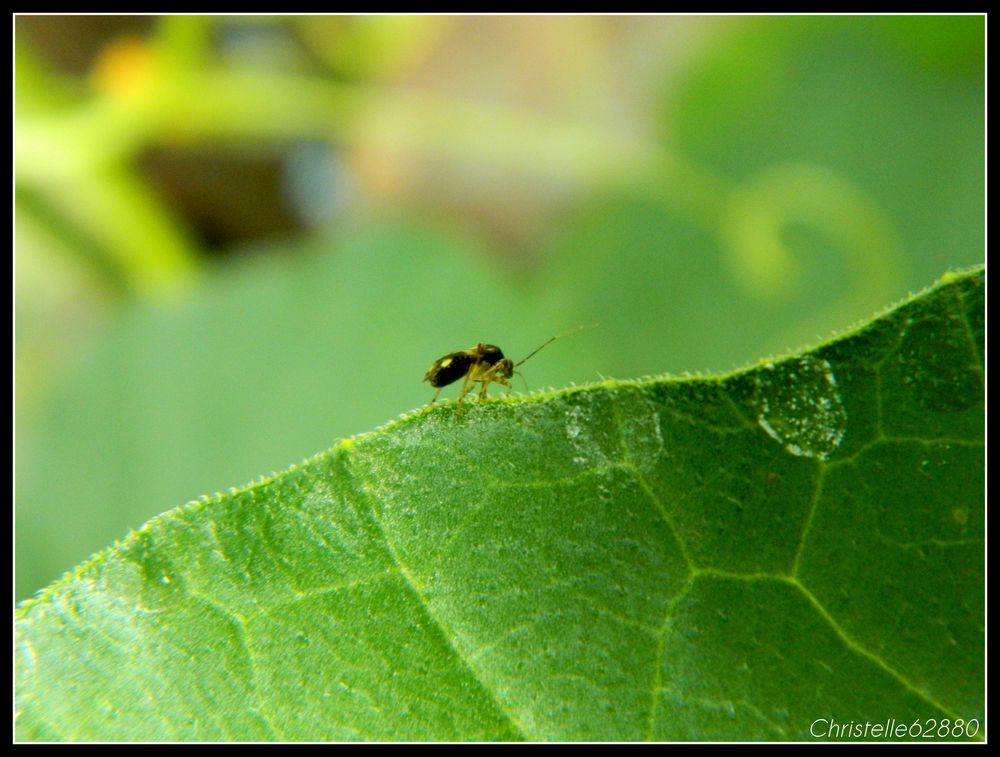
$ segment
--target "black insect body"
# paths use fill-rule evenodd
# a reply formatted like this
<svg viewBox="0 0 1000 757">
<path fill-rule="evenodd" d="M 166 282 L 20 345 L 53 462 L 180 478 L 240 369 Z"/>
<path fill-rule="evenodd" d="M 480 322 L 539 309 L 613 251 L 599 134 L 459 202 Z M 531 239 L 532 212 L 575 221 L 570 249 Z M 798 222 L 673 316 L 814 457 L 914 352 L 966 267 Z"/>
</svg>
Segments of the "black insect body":
<svg viewBox="0 0 1000 757">
<path fill-rule="evenodd" d="M 511 388 L 508 380 L 513 374 L 514 364 L 510 359 L 505 357 L 501 349 L 494 345 L 481 343 L 467 350 L 450 353 L 438 359 L 426 373 L 423 380 L 428 382 L 438 390 L 429 404 L 434 404 L 442 388 L 464 377 L 465 381 L 458 397 L 459 404 L 476 385 L 480 384 L 479 399 L 485 398 L 490 384 L 495 383 Z"/>
<path fill-rule="evenodd" d="M 513 376 L 515 368 L 525 362 L 543 348 L 560 337 L 585 327 L 579 326 L 549 339 L 523 359 L 516 363 L 506 357 L 500 348 L 494 345 L 481 343 L 469 349 L 450 353 L 436 360 L 423 378 L 438 390 L 429 404 L 436 402 L 442 388 L 455 382 L 464 377 L 465 381 L 457 399 L 459 409 L 465 396 L 479 384 L 479 400 L 486 398 L 490 384 L 496 383 L 506 387 L 509 393 L 513 387 L 508 380 Z"/>
</svg>

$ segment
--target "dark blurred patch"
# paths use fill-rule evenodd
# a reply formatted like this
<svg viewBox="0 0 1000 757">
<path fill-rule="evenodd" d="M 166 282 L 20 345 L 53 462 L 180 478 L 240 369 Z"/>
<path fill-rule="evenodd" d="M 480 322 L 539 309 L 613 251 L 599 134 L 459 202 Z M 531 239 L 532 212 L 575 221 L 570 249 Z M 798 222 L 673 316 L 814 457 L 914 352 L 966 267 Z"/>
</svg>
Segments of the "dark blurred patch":
<svg viewBox="0 0 1000 757">
<path fill-rule="evenodd" d="M 16 33 L 23 36 L 22 43 L 26 43 L 58 69 L 65 73 L 76 74 L 86 73 L 109 40 L 122 35 L 148 34 L 156 20 L 155 16 L 42 16 L 23 15 L 16 18 Z"/>
<path fill-rule="evenodd" d="M 304 225 L 286 203 L 283 173 L 284 151 L 278 148 L 257 154 L 152 147 L 140 159 L 139 166 L 163 201 L 198 239 L 209 253 L 216 254 L 246 241 L 279 236 L 300 231 Z M 130 35 L 150 36 L 157 18 L 153 16 L 19 16 L 15 24 L 20 43 L 29 47 L 55 69 L 67 75 L 82 77 L 87 75 L 104 48 L 115 39 Z"/>
<path fill-rule="evenodd" d="M 140 160 L 140 166 L 164 201 L 198 236 L 209 252 L 222 254 L 235 243 L 295 233 L 303 229 L 303 224 L 287 205 L 283 190 L 283 155 L 277 152 L 257 155 L 228 153 L 206 150 L 181 150 L 152 147 Z"/>
</svg>

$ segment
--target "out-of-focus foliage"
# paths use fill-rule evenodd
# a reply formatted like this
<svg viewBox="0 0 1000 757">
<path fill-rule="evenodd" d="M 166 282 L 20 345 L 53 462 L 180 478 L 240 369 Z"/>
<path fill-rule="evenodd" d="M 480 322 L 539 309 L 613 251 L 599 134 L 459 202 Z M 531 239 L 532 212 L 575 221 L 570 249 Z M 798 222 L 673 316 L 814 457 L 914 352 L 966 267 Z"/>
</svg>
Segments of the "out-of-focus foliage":
<svg viewBox="0 0 1000 757">
<path fill-rule="evenodd" d="M 207 17 L 116 20 L 121 36 L 55 35 L 64 19 L 16 19 L 17 594 L 23 598 L 120 534 L 180 502 L 280 468 L 430 399 L 420 377 L 435 357 L 485 339 L 519 357 L 567 326 L 598 321 L 601 327 L 558 342 L 523 367 L 531 388 L 653 373 L 722 369 L 814 340 L 933 280 L 947 268 L 982 262 L 984 239 L 984 21 L 982 17 L 693 18 Z M 65 41 L 93 38 L 88 54 Z"/>
<path fill-rule="evenodd" d="M 960 740 L 984 737 L 984 275 L 981 269 L 955 274 L 848 335 L 820 347 L 723 377 L 613 381 L 464 409 L 440 406 L 344 442 L 291 469 L 245 488 L 164 512 L 17 609 L 17 735 L 23 740 L 445 740 L 802 740 L 837 737 L 824 715 L 849 726 L 847 738 Z M 888 732 L 853 731 L 853 724 L 868 722 Z"/>
</svg>

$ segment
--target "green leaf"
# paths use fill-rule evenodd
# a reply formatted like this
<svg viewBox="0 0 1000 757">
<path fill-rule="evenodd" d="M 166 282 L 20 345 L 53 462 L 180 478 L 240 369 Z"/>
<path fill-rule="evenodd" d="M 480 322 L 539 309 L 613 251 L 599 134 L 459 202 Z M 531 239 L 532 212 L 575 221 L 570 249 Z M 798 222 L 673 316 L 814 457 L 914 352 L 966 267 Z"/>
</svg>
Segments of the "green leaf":
<svg viewBox="0 0 1000 757">
<path fill-rule="evenodd" d="M 459 416 L 451 403 L 407 416 L 377 431 L 347 441 L 280 475 L 163 514 L 17 608 L 17 737 L 26 740 L 474 740 L 809 739 L 835 721 L 851 736 L 885 737 L 863 725 L 933 728 L 932 738 L 983 737 L 984 697 L 984 272 L 955 274 L 854 332 L 813 350 L 722 377 L 620 381 L 468 406 Z"/>
</svg>

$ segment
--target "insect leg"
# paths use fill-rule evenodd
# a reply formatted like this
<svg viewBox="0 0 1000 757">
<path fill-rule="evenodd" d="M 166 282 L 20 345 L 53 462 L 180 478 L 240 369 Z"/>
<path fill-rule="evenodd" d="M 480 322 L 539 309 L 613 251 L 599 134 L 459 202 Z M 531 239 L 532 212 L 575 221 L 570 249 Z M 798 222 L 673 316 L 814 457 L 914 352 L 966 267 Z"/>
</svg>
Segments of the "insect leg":
<svg viewBox="0 0 1000 757">
<path fill-rule="evenodd" d="M 509 395 L 512 389 L 512 384 L 505 379 L 497 376 L 492 376 L 489 381 L 484 381 L 480 394 L 480 400 L 486 397 L 488 387 L 490 382 L 499 384 L 507 388 L 506 394 Z"/>
<path fill-rule="evenodd" d="M 486 372 L 479 380 L 480 386 L 478 397 L 480 401 L 486 398 L 489 386 L 493 379 L 490 375 L 490 372 Z"/>
<path fill-rule="evenodd" d="M 466 375 L 462 388 L 457 399 L 457 412 L 460 412 L 462 400 L 472 389 L 475 382 L 471 379 L 472 372 L 471 370 Z"/>
<path fill-rule="evenodd" d="M 481 384 L 478 399 L 481 400 L 487 398 L 489 385 L 494 382 L 502 384 L 507 384 L 504 380 L 495 375 L 499 369 L 500 363 L 496 363 L 484 372 L 476 379 Z"/>
</svg>

